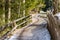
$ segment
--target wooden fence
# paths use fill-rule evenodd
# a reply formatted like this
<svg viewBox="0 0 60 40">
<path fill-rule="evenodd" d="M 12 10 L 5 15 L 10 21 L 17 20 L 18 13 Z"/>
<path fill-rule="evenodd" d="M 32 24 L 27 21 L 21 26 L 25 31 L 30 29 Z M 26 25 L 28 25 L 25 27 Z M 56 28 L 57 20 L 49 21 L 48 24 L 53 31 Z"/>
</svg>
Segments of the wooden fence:
<svg viewBox="0 0 60 40">
<path fill-rule="evenodd" d="M 7 27 L 11 27 L 12 25 L 15 25 L 13 23 L 19 22 L 18 21 L 25 19 L 26 20 L 19 24 L 14 27 L 10 31 L 7 31 L 4 35 L 2 35 L 2 37 L 0 38 L 0 40 L 4 40 L 7 36 L 9 36 L 15 29 L 17 29 L 17 27 L 19 27 L 20 25 L 24 24 L 30 21 L 31 18 L 31 16 L 29 15 L 30 16 L 23 17 L 13 21 L 9 23 L 8 23 L 5 25 L 0 27 L 0 32 L 4 31 Z M 29 18 L 27 19 L 27 18 Z M 29 20 L 28 20 L 29 19 Z M 8 25 L 8 26 L 7 26 Z"/>
</svg>

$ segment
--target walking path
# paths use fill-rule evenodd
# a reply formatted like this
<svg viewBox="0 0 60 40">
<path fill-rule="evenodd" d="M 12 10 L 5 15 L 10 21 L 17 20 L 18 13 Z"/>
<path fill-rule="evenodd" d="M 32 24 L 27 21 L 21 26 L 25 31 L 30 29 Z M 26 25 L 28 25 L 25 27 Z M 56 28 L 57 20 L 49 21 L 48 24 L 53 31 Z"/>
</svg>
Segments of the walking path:
<svg viewBox="0 0 60 40">
<path fill-rule="evenodd" d="M 21 31 L 21 29 L 15 33 L 9 40 L 51 40 L 50 34 L 49 34 L 49 31 L 47 30 L 47 22 L 43 18 L 40 18 L 38 15 L 35 15 L 35 17 L 33 18 L 33 22 L 35 22 L 35 23 L 32 24 L 28 26 L 28 28 L 24 29 L 24 31 L 23 32 Z M 35 21 L 36 21 L 36 22 Z M 22 33 L 21 32 L 22 32 Z M 21 33 L 21 34 L 20 34 Z"/>
</svg>

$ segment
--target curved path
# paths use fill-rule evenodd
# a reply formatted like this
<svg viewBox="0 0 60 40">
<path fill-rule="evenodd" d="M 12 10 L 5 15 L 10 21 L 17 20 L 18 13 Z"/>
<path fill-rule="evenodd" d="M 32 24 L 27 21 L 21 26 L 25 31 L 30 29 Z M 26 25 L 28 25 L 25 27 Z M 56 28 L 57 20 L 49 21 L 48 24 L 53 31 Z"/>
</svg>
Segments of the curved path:
<svg viewBox="0 0 60 40">
<path fill-rule="evenodd" d="M 34 23 L 21 29 L 14 34 L 9 40 L 51 40 L 51 38 L 49 32 L 46 27 L 47 27 L 47 23 L 44 19 L 39 17 L 35 17 L 34 21 L 35 19 L 36 21 Z"/>
</svg>

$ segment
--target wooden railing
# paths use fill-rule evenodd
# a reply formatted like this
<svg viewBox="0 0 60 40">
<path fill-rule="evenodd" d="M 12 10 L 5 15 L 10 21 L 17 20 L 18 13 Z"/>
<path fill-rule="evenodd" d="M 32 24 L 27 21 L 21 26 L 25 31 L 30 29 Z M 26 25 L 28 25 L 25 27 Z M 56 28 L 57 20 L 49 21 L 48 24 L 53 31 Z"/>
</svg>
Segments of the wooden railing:
<svg viewBox="0 0 60 40">
<path fill-rule="evenodd" d="M 7 36 L 11 34 L 11 32 L 13 32 L 17 27 L 30 21 L 31 17 L 31 15 L 24 17 L 18 19 L 6 24 L 6 25 L 0 27 L 0 32 L 4 31 L 7 27 L 11 27 L 13 24 L 14 23 L 15 23 L 21 20 L 25 19 L 26 20 L 21 23 L 12 28 L 11 30 L 6 32 L 0 39 L 0 40 L 4 40 Z M 30 20 L 27 20 L 28 19 Z"/>
</svg>

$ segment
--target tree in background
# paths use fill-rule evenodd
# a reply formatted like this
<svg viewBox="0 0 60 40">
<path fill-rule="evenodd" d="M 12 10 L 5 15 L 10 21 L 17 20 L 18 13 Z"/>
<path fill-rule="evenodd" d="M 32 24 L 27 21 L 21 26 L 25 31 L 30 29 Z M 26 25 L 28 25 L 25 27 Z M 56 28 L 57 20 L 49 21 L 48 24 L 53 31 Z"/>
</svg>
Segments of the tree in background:
<svg viewBox="0 0 60 40">
<path fill-rule="evenodd" d="M 59 13 L 58 12 L 58 0 L 53 0 L 53 10 L 54 8 L 53 14 Z"/>
<path fill-rule="evenodd" d="M 4 7 L 5 0 L 0 0 L 0 25 L 4 25 L 5 23 L 5 5 Z"/>
<path fill-rule="evenodd" d="M 46 4 L 45 8 L 42 8 L 43 11 L 52 10 L 53 7 L 52 4 L 53 1 L 51 0 L 45 0 L 45 6 Z"/>
<path fill-rule="evenodd" d="M 28 12 L 34 9 L 35 7 L 35 9 L 40 9 L 46 6 L 45 5 L 44 3 L 46 2 L 43 0 L 26 0 L 25 6 L 26 8 L 25 7 L 26 11 L 27 12 Z M 36 11 L 37 11 L 38 10 L 36 10 Z"/>
<path fill-rule="evenodd" d="M 4 25 L 10 22 L 15 20 L 29 15 L 30 13 L 29 12 L 34 9 L 36 9 L 36 11 L 40 9 L 41 11 L 41 8 L 45 7 L 45 3 L 44 5 L 45 1 L 43 0 L 2 0 L 4 1 L 0 0 L 0 19 L 1 23 L 0 21 L 0 26 Z M 0 31 L 1 35 L 2 35 L 6 33 L 12 29 L 12 28 L 16 26 L 10 27 L 9 28 L 7 24 L 6 28 L 7 27 L 6 29 L 1 32 Z M 28 19 L 24 19 L 19 21 L 16 23 L 11 24 L 14 25 L 12 24 L 16 25 L 19 24 L 26 20 L 30 20 Z M 21 26 L 19 27 L 21 27 L 25 26 L 23 25 Z M 27 22 L 27 24 L 28 24 L 28 23 Z"/>
<path fill-rule="evenodd" d="M 60 12 L 60 0 L 58 0 L 58 12 Z"/>
</svg>

